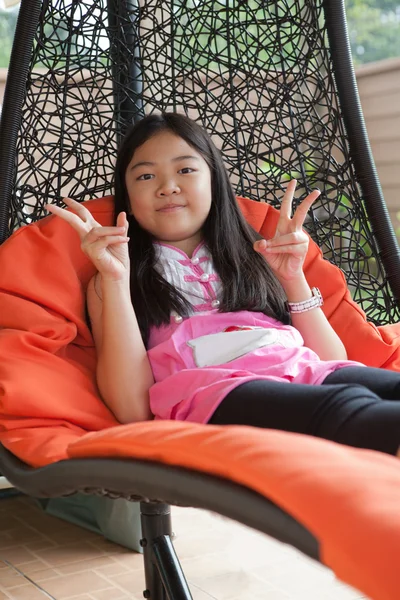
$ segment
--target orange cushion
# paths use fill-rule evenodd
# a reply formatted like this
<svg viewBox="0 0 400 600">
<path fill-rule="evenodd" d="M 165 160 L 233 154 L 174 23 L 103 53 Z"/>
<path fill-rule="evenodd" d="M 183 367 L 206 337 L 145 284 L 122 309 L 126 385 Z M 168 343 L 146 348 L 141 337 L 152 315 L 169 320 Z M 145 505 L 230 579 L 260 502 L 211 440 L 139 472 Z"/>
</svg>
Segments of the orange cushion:
<svg viewBox="0 0 400 600">
<path fill-rule="evenodd" d="M 32 225 L 20 228 L 0 248 L 0 441 L 15 454 L 30 464 L 37 466 L 65 458 L 68 443 L 88 431 L 100 430 L 117 424 L 115 418 L 100 400 L 95 375 L 96 352 L 91 334 L 85 319 L 85 291 L 89 280 L 94 273 L 94 266 L 81 251 L 79 237 L 66 222 L 57 217 L 50 216 Z M 318 247 L 311 240 L 305 271 L 310 284 L 320 286 L 325 300 L 324 309 L 332 324 L 345 343 L 349 357 L 371 365 L 397 369 L 399 361 L 399 325 L 377 328 L 366 322 L 364 314 L 350 298 L 341 271 L 323 259 Z M 267 204 L 239 198 L 239 203 L 246 218 L 256 230 L 269 237 L 273 234 L 279 212 Z M 85 202 L 98 222 L 104 225 L 112 224 L 113 201 L 111 197 Z"/>
<path fill-rule="evenodd" d="M 96 457 L 130 457 L 184 467 L 230 480 L 254 490 L 274 502 L 310 530 L 319 541 L 321 560 L 345 582 L 359 589 L 372 600 L 397 600 L 399 587 L 398 560 L 400 553 L 400 467 L 398 459 L 378 452 L 356 449 L 308 436 L 278 431 L 235 426 L 226 427 L 169 421 L 155 421 L 122 426 L 102 432 L 88 434 L 69 447 L 69 456 L 73 458 Z"/>
</svg>

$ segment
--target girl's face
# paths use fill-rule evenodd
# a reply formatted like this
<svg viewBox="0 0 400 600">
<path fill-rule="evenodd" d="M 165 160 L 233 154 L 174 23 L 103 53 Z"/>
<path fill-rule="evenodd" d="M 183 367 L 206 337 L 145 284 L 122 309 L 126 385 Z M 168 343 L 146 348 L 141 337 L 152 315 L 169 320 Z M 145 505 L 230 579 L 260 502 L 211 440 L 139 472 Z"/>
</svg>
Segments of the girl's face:
<svg viewBox="0 0 400 600">
<path fill-rule="evenodd" d="M 211 202 L 211 172 L 204 158 L 181 138 L 169 131 L 163 131 L 149 139 L 135 151 L 126 171 L 125 178 L 132 213 L 140 225 L 158 240 L 172 245 L 182 250 L 190 257 L 202 238 L 202 227 L 209 213 Z"/>
</svg>

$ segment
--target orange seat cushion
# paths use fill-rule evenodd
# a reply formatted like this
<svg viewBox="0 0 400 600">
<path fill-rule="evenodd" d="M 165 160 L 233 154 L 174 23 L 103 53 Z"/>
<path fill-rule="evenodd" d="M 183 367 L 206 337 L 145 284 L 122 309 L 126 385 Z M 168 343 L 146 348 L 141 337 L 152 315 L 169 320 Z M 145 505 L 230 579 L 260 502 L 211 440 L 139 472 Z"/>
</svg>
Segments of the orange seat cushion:
<svg viewBox="0 0 400 600">
<path fill-rule="evenodd" d="M 170 421 L 136 423 L 86 435 L 69 447 L 69 456 L 73 458 L 96 457 L 118 457 L 154 461 L 195 470 L 227 479 L 254 490 L 274 502 L 306 527 L 319 540 L 321 561 L 333 570 L 340 579 L 359 589 L 372 600 L 398 600 L 399 594 L 398 558 L 400 554 L 400 460 L 382 453 L 352 448 L 309 436 L 241 426 L 218 426 Z"/>
</svg>

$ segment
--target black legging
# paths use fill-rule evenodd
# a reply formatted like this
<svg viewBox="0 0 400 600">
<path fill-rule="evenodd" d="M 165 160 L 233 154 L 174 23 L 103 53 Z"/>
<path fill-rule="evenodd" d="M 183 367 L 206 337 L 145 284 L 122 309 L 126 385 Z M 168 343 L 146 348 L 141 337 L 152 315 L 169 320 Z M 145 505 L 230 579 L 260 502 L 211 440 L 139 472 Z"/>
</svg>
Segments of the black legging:
<svg viewBox="0 0 400 600">
<path fill-rule="evenodd" d="M 334 371 L 319 385 L 296 384 L 263 380 L 256 380 L 240 385 L 227 395 L 211 417 L 209 423 L 222 425 L 237 424 L 295 432 L 323 438 L 352 446 L 380 451 L 394 455 L 398 452 L 400 444 L 400 373 L 380 369 L 364 367 L 347 367 Z"/>
</svg>

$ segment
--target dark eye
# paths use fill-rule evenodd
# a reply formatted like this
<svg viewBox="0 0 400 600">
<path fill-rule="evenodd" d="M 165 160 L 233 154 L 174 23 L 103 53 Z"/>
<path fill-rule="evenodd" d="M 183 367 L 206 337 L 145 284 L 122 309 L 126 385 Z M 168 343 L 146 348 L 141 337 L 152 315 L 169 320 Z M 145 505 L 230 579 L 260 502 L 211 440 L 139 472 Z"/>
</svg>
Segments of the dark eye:
<svg viewBox="0 0 400 600">
<path fill-rule="evenodd" d="M 139 182 L 140 180 L 143 181 L 150 179 L 155 176 L 148 173 L 143 173 L 145 174 L 141 175 L 137 178 Z"/>
<path fill-rule="evenodd" d="M 180 170 L 179 173 L 183 173 L 183 174 L 187 173 L 191 173 L 195 170 L 190 167 L 182 167 L 184 168 Z"/>
</svg>

